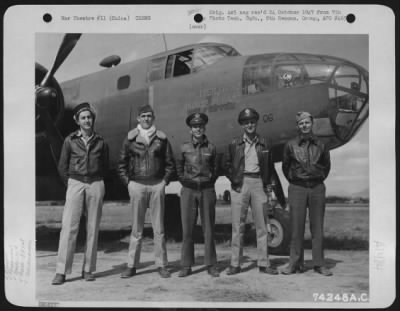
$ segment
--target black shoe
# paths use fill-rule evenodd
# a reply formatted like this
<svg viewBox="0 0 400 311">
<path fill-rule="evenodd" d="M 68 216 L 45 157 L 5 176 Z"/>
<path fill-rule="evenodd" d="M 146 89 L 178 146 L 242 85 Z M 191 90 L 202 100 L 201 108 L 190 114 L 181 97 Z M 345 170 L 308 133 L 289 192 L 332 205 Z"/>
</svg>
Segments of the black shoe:
<svg viewBox="0 0 400 311">
<path fill-rule="evenodd" d="M 158 270 L 159 275 L 163 278 L 169 278 L 171 275 L 169 271 L 164 267 L 159 267 Z"/>
<path fill-rule="evenodd" d="M 95 281 L 95 276 L 90 272 L 88 272 L 82 271 L 82 279 L 85 279 L 85 281 Z"/>
<path fill-rule="evenodd" d="M 191 267 L 183 267 L 180 271 L 178 275 L 178 277 L 186 277 L 190 275 L 191 273 L 192 275 L 192 271 Z"/>
<path fill-rule="evenodd" d="M 128 278 L 133 277 L 136 273 L 136 268 L 132 268 L 128 267 L 121 273 L 120 277 L 123 278 Z"/>
<path fill-rule="evenodd" d="M 237 274 L 241 272 L 241 267 L 239 266 L 237 267 L 229 266 L 228 270 L 226 274 L 228 275 L 232 275 Z"/>
<path fill-rule="evenodd" d="M 280 273 L 284 275 L 288 275 L 296 273 L 303 273 L 305 272 L 305 268 L 304 265 L 297 265 L 296 267 L 288 266 L 280 270 Z"/>
<path fill-rule="evenodd" d="M 315 266 L 314 269 L 314 271 L 322 275 L 327 276 L 331 276 L 334 274 L 330 271 L 331 270 L 327 268 L 322 266 Z"/>
<path fill-rule="evenodd" d="M 65 282 L 65 278 L 66 279 L 64 274 L 62 274 L 56 273 L 56 274 L 53 280 L 52 281 L 52 285 L 61 285 Z"/>
<path fill-rule="evenodd" d="M 301 264 L 297 266 L 296 269 L 296 273 L 304 273 L 306 270 L 304 264 Z"/>
<path fill-rule="evenodd" d="M 210 276 L 215 277 L 219 277 L 220 275 L 216 267 L 214 266 L 208 266 L 207 272 Z"/>
<path fill-rule="evenodd" d="M 265 267 L 259 267 L 259 271 L 260 273 L 264 273 L 268 274 L 275 275 L 279 274 L 277 270 L 276 269 L 269 266 Z"/>
</svg>

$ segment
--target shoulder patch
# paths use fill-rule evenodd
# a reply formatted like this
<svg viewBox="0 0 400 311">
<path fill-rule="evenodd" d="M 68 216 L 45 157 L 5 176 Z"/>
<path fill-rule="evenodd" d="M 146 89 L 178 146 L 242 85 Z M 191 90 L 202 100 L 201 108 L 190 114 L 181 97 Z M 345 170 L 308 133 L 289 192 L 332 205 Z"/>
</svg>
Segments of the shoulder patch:
<svg viewBox="0 0 400 311">
<path fill-rule="evenodd" d="M 167 139 L 167 137 L 165 133 L 159 130 L 158 131 L 157 129 L 156 134 L 158 137 L 159 138 L 165 140 L 163 139 Z"/>
<path fill-rule="evenodd" d="M 136 138 L 138 136 L 139 132 L 140 131 L 136 128 L 128 132 L 128 137 L 127 135 L 128 140 L 132 140 Z"/>
</svg>

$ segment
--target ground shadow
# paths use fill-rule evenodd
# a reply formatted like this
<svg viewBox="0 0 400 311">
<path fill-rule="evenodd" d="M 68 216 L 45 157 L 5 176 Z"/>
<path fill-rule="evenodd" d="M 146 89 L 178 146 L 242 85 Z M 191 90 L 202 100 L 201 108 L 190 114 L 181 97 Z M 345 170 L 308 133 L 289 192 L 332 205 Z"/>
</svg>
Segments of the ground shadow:
<svg viewBox="0 0 400 311">
<path fill-rule="evenodd" d="M 108 231 L 101 231 L 99 234 L 98 250 L 107 253 L 119 252 L 128 248 L 129 244 L 129 236 L 132 228 L 128 227 L 120 230 Z M 359 237 L 335 237 L 329 236 L 324 238 L 324 248 L 335 250 L 369 250 L 369 241 Z M 43 226 L 36 227 L 36 249 L 43 251 L 57 251 L 58 247 L 60 233 L 60 229 Z M 226 243 L 230 244 L 232 231 L 232 226 L 228 224 L 219 224 L 215 226 L 215 240 L 217 244 Z M 245 246 L 252 246 L 256 247 L 256 233 L 253 224 L 247 224 L 245 228 L 245 232 L 243 240 Z M 194 243 L 199 244 L 205 243 L 201 226 L 196 225 L 194 229 L 193 236 Z M 85 245 L 85 230 L 81 230 L 78 235 L 76 252 L 83 252 Z M 153 238 L 153 231 L 151 227 L 146 227 L 143 232 L 143 238 Z M 312 249 L 311 238 L 304 239 L 304 249 Z M 167 241 L 176 242 L 180 242 L 179 238 L 176 240 L 171 236 L 167 236 Z"/>
<path fill-rule="evenodd" d="M 338 263 L 342 263 L 343 261 L 330 258 L 325 258 L 324 261 L 325 265 L 324 266 L 330 269 L 335 268 Z M 277 258 L 279 259 L 275 259 L 274 266 L 276 267 L 285 265 L 289 263 L 289 258 Z M 310 270 L 313 270 L 314 267 L 313 262 L 312 260 L 305 260 L 304 263 L 304 272 L 306 272 Z"/>
</svg>

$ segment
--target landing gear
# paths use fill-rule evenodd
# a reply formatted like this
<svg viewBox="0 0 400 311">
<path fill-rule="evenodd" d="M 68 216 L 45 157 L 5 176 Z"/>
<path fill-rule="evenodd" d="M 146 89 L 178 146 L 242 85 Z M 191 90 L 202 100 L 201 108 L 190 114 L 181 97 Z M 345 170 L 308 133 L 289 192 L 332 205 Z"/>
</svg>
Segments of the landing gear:
<svg viewBox="0 0 400 311">
<path fill-rule="evenodd" d="M 270 230 L 268 238 L 268 248 L 270 254 L 281 255 L 286 255 L 289 253 L 290 237 L 291 233 L 290 232 L 290 220 L 288 211 L 284 210 L 280 208 L 274 208 L 274 212 L 269 218 Z"/>
</svg>

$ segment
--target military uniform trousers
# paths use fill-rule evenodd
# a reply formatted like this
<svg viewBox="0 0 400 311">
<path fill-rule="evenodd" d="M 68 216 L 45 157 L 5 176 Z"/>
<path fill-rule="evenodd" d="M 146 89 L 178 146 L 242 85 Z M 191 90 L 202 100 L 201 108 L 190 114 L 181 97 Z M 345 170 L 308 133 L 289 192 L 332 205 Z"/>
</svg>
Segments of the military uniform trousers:
<svg viewBox="0 0 400 311">
<path fill-rule="evenodd" d="M 181 252 L 181 263 L 182 267 L 191 267 L 194 263 L 194 253 L 193 230 L 197 221 L 198 211 L 199 209 L 204 239 L 204 246 L 205 250 L 204 259 L 204 264 L 208 266 L 216 264 L 216 253 L 214 235 L 216 197 L 215 188 L 209 188 L 198 190 L 190 189 L 192 188 L 182 187 L 181 192 L 181 212 L 183 236 L 183 240 Z"/>
<path fill-rule="evenodd" d="M 57 260 L 56 273 L 63 274 L 70 274 L 72 269 L 73 260 L 81 215 L 85 210 L 86 214 L 86 245 L 84 253 L 83 270 L 87 272 L 92 272 L 96 270 L 97 249 L 98 239 L 98 234 L 102 211 L 103 199 L 105 191 L 104 182 L 101 180 L 90 183 L 86 183 L 70 178 L 69 177 L 67 187 L 65 207 L 64 207 Z"/>
<path fill-rule="evenodd" d="M 304 264 L 304 251 L 303 246 L 307 208 L 309 209 L 309 213 L 310 229 L 312 237 L 312 250 L 313 266 L 324 266 L 323 243 L 323 225 L 325 209 L 325 194 L 326 190 L 325 185 L 321 183 L 312 188 L 304 187 L 292 184 L 289 185 L 288 193 L 288 197 L 290 208 L 290 217 L 292 236 L 291 235 L 290 256 L 289 266 L 293 267 Z"/>
<path fill-rule="evenodd" d="M 130 239 L 127 264 L 129 268 L 137 267 L 140 261 L 140 257 L 143 231 L 146 211 L 149 207 L 153 230 L 154 240 L 155 264 L 159 267 L 167 266 L 168 264 L 166 246 L 164 232 L 164 209 L 165 187 L 165 183 L 161 181 L 151 182 L 140 182 L 130 181 L 128 185 L 128 189 L 130 197 L 130 201 L 132 212 L 132 229 Z"/>
<path fill-rule="evenodd" d="M 267 197 L 264 191 L 261 178 L 254 178 L 244 176 L 243 185 L 240 192 L 231 191 L 232 226 L 232 238 L 231 247 L 232 251 L 231 260 L 231 266 L 236 267 L 240 266 L 240 261 L 243 254 L 243 237 L 245 230 L 246 217 L 249 205 L 251 206 L 253 219 L 256 228 L 257 244 L 257 254 L 258 258 L 257 263 L 259 267 L 265 267 L 270 266 L 268 255 L 267 237 L 268 238 L 266 225 L 267 217 L 267 213 L 264 213 L 265 204 L 267 203 Z"/>
</svg>

